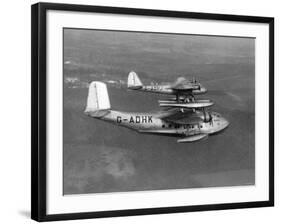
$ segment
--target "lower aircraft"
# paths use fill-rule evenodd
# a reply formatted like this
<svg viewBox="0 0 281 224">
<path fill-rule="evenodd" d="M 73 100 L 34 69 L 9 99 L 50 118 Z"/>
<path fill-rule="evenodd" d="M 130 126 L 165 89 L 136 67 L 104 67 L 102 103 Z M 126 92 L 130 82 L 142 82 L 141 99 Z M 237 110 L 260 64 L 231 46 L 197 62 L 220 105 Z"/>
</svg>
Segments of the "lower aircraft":
<svg viewBox="0 0 281 224">
<path fill-rule="evenodd" d="M 153 113 L 131 112 L 124 112 L 111 109 L 110 101 L 106 84 L 102 82 L 94 81 L 89 86 L 87 104 L 85 112 L 88 116 L 105 121 L 134 130 L 140 133 L 166 135 L 181 136 L 183 137 L 177 140 L 178 143 L 192 142 L 205 139 L 210 135 L 214 134 L 223 130 L 229 125 L 229 122 L 218 113 L 206 111 L 204 106 L 200 109 L 197 105 L 195 110 L 190 104 L 187 108 L 181 103 L 163 105 L 169 109 Z"/>
</svg>

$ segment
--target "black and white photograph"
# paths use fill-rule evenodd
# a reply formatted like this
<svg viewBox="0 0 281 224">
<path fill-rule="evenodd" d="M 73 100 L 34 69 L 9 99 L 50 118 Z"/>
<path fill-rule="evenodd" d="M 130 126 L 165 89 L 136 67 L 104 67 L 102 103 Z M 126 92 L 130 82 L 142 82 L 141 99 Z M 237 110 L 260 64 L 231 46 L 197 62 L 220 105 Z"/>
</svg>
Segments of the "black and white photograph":
<svg viewBox="0 0 281 224">
<path fill-rule="evenodd" d="M 37 221 L 50 221 L 174 213 L 274 206 L 274 18 L 257 16 L 150 9 L 50 3 L 32 4 L 31 99 L 31 144 L 31 218 Z"/>
<path fill-rule="evenodd" d="M 255 42 L 255 37 L 225 36 L 144 32 L 71 28 L 64 27 L 63 32 L 63 195 L 108 193 L 140 191 L 152 191 L 203 188 L 246 186 L 255 185 Z"/>
</svg>

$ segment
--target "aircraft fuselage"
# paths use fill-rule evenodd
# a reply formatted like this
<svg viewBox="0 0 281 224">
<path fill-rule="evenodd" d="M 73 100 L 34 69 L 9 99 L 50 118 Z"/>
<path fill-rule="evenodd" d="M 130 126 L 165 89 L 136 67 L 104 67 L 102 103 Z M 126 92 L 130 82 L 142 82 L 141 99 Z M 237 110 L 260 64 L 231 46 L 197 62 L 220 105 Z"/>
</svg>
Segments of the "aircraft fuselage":
<svg viewBox="0 0 281 224">
<path fill-rule="evenodd" d="M 180 135 L 189 136 L 199 134 L 212 134 L 218 132 L 222 130 L 228 126 L 228 122 L 222 117 L 217 113 L 212 113 L 213 118 L 212 122 L 203 122 L 196 124 L 177 124 L 170 122 L 168 122 L 160 118 L 158 118 L 157 113 L 133 113 L 117 111 L 113 110 L 109 110 L 105 115 L 99 118 L 99 119 L 113 123 L 120 126 L 135 130 L 142 133 L 159 134 L 176 135 Z"/>
<path fill-rule="evenodd" d="M 145 85 L 147 86 L 142 86 L 135 88 L 130 87 L 132 88 L 130 89 L 134 89 L 136 90 L 149 92 L 161 94 L 174 95 L 176 95 L 180 92 L 175 90 L 174 90 L 169 86 L 171 85 Z M 195 95 L 205 94 L 207 91 L 207 89 L 203 87 L 199 88 L 201 89 L 194 89 L 191 91 L 182 91 L 179 93 L 184 94 L 186 94 L 187 95 L 191 93 Z"/>
</svg>

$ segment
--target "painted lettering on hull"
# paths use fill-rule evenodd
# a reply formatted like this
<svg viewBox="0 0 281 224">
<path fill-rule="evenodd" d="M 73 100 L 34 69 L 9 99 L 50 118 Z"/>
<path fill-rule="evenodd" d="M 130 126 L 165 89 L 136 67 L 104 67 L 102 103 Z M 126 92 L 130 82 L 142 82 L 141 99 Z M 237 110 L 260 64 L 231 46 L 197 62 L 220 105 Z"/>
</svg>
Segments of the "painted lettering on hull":
<svg viewBox="0 0 281 224">
<path fill-rule="evenodd" d="M 144 115 L 145 116 L 131 116 L 128 118 L 124 118 L 121 116 L 117 116 L 116 121 L 118 123 L 123 123 L 121 122 L 130 123 L 153 123 L 152 118 L 152 116 L 148 116 Z"/>
</svg>

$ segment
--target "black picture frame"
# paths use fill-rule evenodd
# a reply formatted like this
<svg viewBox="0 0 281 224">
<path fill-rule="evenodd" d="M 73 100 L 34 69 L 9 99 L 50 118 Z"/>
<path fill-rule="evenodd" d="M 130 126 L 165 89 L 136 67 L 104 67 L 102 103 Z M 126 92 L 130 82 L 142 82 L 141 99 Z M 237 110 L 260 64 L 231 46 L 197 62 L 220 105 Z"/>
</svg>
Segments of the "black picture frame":
<svg viewBox="0 0 281 224">
<path fill-rule="evenodd" d="M 155 214 L 215 210 L 261 207 L 274 206 L 274 18 L 268 17 L 264 17 L 200 13 L 177 11 L 170 11 L 143 9 L 94 6 L 66 4 L 42 3 L 32 4 L 31 17 L 31 24 L 32 28 L 31 33 L 32 38 L 31 53 L 32 64 L 31 65 L 32 86 L 31 93 L 32 97 L 31 114 L 32 137 L 31 170 L 31 218 L 37 221 L 47 221 L 110 217 Z M 46 211 L 46 129 L 47 125 L 46 120 L 46 68 L 46 14 L 48 10 L 57 10 L 81 12 L 95 12 L 117 14 L 162 17 L 185 18 L 212 20 L 262 23 L 269 24 L 269 122 L 269 201 L 264 201 L 220 204 L 168 207 L 138 209 L 107 211 L 48 215 Z"/>
</svg>

